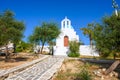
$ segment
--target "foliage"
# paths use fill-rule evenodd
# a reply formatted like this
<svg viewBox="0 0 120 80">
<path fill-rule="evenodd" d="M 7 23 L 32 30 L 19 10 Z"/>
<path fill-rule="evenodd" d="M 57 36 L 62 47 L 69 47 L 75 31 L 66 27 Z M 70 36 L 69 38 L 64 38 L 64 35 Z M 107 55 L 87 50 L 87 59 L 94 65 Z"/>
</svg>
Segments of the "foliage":
<svg viewBox="0 0 120 80">
<path fill-rule="evenodd" d="M 75 69 L 77 68 L 78 70 L 76 72 L 72 72 L 71 70 L 75 70 L 71 68 L 65 68 L 66 70 L 65 71 L 63 70 L 59 71 L 56 77 L 57 79 L 58 80 L 70 80 L 68 79 L 73 80 L 92 80 L 92 78 L 93 78 L 91 74 L 91 73 L 87 70 L 91 67 L 89 63 L 85 63 L 87 64 L 83 65 L 77 64 L 77 65 L 76 67 L 75 65 Z M 68 65 L 66 64 L 69 63 L 69 62 L 74 64 L 74 61 L 76 60 L 68 60 L 64 62 L 64 65 Z M 78 65 L 81 66 L 79 68 Z"/>
<path fill-rule="evenodd" d="M 25 41 L 18 41 L 20 42 L 16 44 L 16 52 L 32 52 L 32 44 L 24 42 Z"/>
<path fill-rule="evenodd" d="M 25 28 L 24 24 L 22 23 L 24 22 L 17 21 L 14 17 L 14 16 L 13 12 L 12 12 L 8 10 L 6 11 L 1 14 L 0 15 L 0 35 L 1 33 L 0 40 L 0 44 L 1 46 L 6 44 L 10 41 L 15 42 L 13 43 L 17 43 L 23 36 L 23 32 Z"/>
<path fill-rule="evenodd" d="M 90 66 L 91 68 L 91 64 L 87 62 L 85 64 L 79 67 L 80 69 L 80 71 L 77 75 L 76 80 L 92 80 L 92 76 L 90 72 L 89 71 Z"/>
<path fill-rule="evenodd" d="M 55 23 L 42 23 L 42 25 L 40 26 L 35 27 L 33 34 L 29 37 L 29 41 L 35 44 L 38 44 L 39 46 L 40 42 L 42 46 L 40 54 L 41 53 L 42 53 L 43 48 L 46 42 L 47 44 L 48 42 L 53 40 L 57 38 L 60 33 L 60 31 L 58 27 Z"/>
<path fill-rule="evenodd" d="M 83 68 L 77 76 L 77 79 L 82 80 L 92 80 L 92 76 L 90 74 L 87 69 Z"/>
<path fill-rule="evenodd" d="M 88 36 L 90 40 L 90 45 L 93 45 L 92 41 L 94 36 L 94 32 L 93 32 L 95 25 L 94 23 L 89 23 L 86 28 L 81 28 L 81 30 L 82 30 L 84 35 Z"/>
<path fill-rule="evenodd" d="M 75 41 L 71 41 L 70 43 L 69 41 L 69 45 L 70 53 L 67 55 L 70 57 L 79 57 L 80 56 L 79 51 L 79 49 L 80 43 Z"/>
<path fill-rule="evenodd" d="M 120 53 L 120 16 L 117 16 L 113 14 L 112 16 L 108 16 L 104 17 L 101 24 L 96 24 L 96 26 L 94 30 L 94 33 L 96 37 L 94 38 L 97 49 L 102 53 L 100 55 L 104 57 L 106 57 L 112 54 L 115 56 L 116 55 Z"/>
<path fill-rule="evenodd" d="M 68 80 L 68 77 L 73 76 L 74 78 L 74 74 L 69 72 L 68 70 L 68 72 L 64 72 L 64 74 L 61 70 L 59 73 L 58 71 L 57 77 L 56 75 L 57 80 Z"/>
<path fill-rule="evenodd" d="M 18 42 L 20 39 L 21 41 L 21 39 L 23 36 L 23 32 L 25 29 L 24 23 L 16 20 L 14 17 L 13 11 L 12 13 L 10 10 L 8 10 L 0 14 L 0 46 L 5 46 L 6 48 L 6 58 L 7 60 L 9 55 L 8 54 L 8 49 L 7 45 L 9 41 L 13 42 L 14 44 Z"/>
<path fill-rule="evenodd" d="M 71 53 L 71 52 L 67 55 L 70 57 L 79 57 L 81 55 L 78 53 Z"/>
</svg>

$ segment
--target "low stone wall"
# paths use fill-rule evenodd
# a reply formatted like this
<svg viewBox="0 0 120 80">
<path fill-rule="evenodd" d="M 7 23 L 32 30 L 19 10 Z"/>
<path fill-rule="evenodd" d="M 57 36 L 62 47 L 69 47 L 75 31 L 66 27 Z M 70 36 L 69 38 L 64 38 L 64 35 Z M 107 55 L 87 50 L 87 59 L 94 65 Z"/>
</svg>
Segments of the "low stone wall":
<svg viewBox="0 0 120 80">
<path fill-rule="evenodd" d="M 80 55 L 89 56 L 99 56 L 99 52 L 95 49 L 95 46 L 92 46 L 92 47 L 89 45 L 80 45 L 79 51 Z"/>
</svg>

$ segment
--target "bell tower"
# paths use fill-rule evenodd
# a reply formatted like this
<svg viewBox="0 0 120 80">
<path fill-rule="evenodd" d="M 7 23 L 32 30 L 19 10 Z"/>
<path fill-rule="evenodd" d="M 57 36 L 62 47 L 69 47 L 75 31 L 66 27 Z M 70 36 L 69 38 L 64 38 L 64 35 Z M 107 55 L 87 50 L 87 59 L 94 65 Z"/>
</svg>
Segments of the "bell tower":
<svg viewBox="0 0 120 80">
<path fill-rule="evenodd" d="M 75 41 L 73 40 L 79 41 L 79 37 L 76 33 L 76 32 L 73 27 L 72 28 L 71 22 L 66 16 L 61 22 L 61 33 L 56 40 L 56 46 L 54 48 L 54 55 L 62 55 L 67 56 L 70 51 L 69 50 L 69 42 L 71 41 Z"/>
<path fill-rule="evenodd" d="M 61 22 L 61 29 L 71 28 L 71 22 L 66 16 L 65 19 L 64 18 Z"/>
</svg>

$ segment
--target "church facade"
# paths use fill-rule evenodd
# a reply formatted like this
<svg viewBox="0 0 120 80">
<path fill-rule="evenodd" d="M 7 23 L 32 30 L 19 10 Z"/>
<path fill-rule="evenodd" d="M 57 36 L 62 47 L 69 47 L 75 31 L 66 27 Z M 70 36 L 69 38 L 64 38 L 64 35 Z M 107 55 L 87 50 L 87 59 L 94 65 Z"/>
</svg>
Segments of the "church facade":
<svg viewBox="0 0 120 80">
<path fill-rule="evenodd" d="M 79 37 L 76 33 L 74 29 L 71 24 L 71 22 L 66 16 L 65 19 L 64 18 L 61 22 L 61 33 L 56 40 L 56 46 L 54 48 L 54 55 L 62 55 L 67 56 L 69 52 L 69 42 L 71 41 L 75 41 L 79 42 Z"/>
</svg>

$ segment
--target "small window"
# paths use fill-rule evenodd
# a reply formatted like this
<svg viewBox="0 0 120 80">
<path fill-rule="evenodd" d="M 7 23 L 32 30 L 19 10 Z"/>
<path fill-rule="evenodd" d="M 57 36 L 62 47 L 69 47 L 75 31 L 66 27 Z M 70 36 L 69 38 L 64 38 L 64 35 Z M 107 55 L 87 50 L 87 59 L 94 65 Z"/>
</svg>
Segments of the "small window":
<svg viewBox="0 0 120 80">
<path fill-rule="evenodd" d="M 65 20 L 63 23 L 63 28 L 65 28 Z"/>
<path fill-rule="evenodd" d="M 67 21 L 67 25 L 69 25 L 69 21 Z"/>
</svg>

